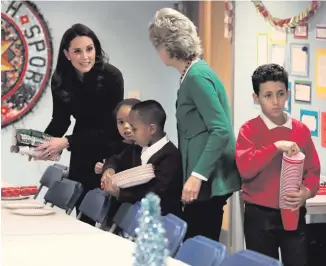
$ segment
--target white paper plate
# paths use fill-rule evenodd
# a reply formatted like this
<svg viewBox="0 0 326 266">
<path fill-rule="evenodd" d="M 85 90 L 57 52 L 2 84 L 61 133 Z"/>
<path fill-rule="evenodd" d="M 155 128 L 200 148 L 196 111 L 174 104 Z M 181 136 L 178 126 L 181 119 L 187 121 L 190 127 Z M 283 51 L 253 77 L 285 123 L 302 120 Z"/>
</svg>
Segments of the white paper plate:
<svg viewBox="0 0 326 266">
<path fill-rule="evenodd" d="M 28 216 L 43 216 L 55 214 L 55 211 L 50 209 L 16 209 L 18 210 L 13 210 L 12 213 L 17 215 Z"/>
<path fill-rule="evenodd" d="M 3 197 L 2 195 L 1 200 L 11 201 L 12 200 L 22 200 L 30 198 L 30 196 L 24 196 L 10 197 Z"/>
<path fill-rule="evenodd" d="M 41 203 L 35 202 L 16 202 L 12 203 L 8 203 L 2 206 L 5 208 L 13 210 L 22 209 L 41 209 L 45 207 L 45 205 Z"/>
</svg>

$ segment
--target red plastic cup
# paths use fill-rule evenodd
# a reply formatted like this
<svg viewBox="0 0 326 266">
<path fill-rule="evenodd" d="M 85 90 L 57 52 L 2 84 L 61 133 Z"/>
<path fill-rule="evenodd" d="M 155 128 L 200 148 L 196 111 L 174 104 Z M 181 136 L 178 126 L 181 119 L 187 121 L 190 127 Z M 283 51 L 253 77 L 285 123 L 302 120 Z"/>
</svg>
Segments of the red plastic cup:
<svg viewBox="0 0 326 266">
<path fill-rule="evenodd" d="M 284 230 L 288 231 L 292 231 L 297 230 L 299 219 L 300 210 L 282 209 L 281 210 L 281 214 L 283 226 Z"/>
</svg>

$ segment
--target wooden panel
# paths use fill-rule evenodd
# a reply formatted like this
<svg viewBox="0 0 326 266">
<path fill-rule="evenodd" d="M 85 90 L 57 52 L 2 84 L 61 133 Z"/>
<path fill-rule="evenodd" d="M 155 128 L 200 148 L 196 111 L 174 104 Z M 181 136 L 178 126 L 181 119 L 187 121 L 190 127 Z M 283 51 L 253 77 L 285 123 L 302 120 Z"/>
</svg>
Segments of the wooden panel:
<svg viewBox="0 0 326 266">
<path fill-rule="evenodd" d="M 201 1 L 199 7 L 198 29 L 199 35 L 202 41 L 204 52 L 204 60 L 213 68 L 224 84 L 229 100 L 232 114 L 233 112 L 233 71 L 232 44 L 228 39 L 224 38 L 224 1 Z M 227 231 L 229 226 L 229 207 L 227 204 L 224 209 L 224 216 L 222 228 Z"/>
</svg>

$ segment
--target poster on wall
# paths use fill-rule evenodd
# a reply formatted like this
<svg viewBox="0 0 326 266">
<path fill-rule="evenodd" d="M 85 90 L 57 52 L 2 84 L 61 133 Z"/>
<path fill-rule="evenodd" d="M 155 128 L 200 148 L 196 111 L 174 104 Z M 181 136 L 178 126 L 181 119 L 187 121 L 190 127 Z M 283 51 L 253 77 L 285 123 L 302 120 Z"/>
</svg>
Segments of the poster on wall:
<svg viewBox="0 0 326 266">
<path fill-rule="evenodd" d="M 325 148 L 326 148 L 326 112 L 321 112 L 321 146 Z"/>
<path fill-rule="evenodd" d="M 47 86 L 51 75 L 53 56 L 52 38 L 46 22 L 35 4 L 29 1 L 3 1 L 1 8 L 1 85 L 1 127 L 4 128 L 10 124 L 16 122 L 29 112 L 30 112 L 40 98 L 44 90 Z"/>
<path fill-rule="evenodd" d="M 315 66 L 316 72 L 316 94 L 318 98 L 324 98 L 326 99 L 326 54 L 326 48 L 319 48 L 317 49 L 316 50 L 316 68 Z"/>
<path fill-rule="evenodd" d="M 324 25 L 317 25 L 316 28 L 316 38 L 317 40 L 326 41 L 326 24 Z"/>
<path fill-rule="evenodd" d="M 307 103 L 311 103 L 311 88 L 312 86 L 310 81 L 296 80 L 294 83 L 294 100 L 297 102 Z"/>
<path fill-rule="evenodd" d="M 318 116 L 318 112 L 316 111 L 305 110 L 301 109 L 300 112 L 300 121 L 306 125 L 310 130 L 311 134 L 311 136 L 318 137 L 318 123 L 319 125 Z"/>
<path fill-rule="evenodd" d="M 257 36 L 257 66 L 263 65 L 268 63 L 268 35 L 265 33 L 258 33 Z"/>
<path fill-rule="evenodd" d="M 271 27 L 270 32 L 270 43 L 273 44 L 286 44 L 287 42 L 287 32 L 283 28 Z"/>
<path fill-rule="evenodd" d="M 294 38 L 301 39 L 308 39 L 308 24 L 303 24 L 305 25 L 299 25 L 295 27 L 294 34 Z"/>
<path fill-rule="evenodd" d="M 271 47 L 271 63 L 277 64 L 283 67 L 285 67 L 285 46 L 281 45 L 277 45 L 273 44 Z"/>
<path fill-rule="evenodd" d="M 309 73 L 309 45 L 307 44 L 291 44 L 290 53 L 290 57 L 291 61 L 290 66 L 291 71 L 291 75 L 296 76 L 308 77 Z"/>
</svg>

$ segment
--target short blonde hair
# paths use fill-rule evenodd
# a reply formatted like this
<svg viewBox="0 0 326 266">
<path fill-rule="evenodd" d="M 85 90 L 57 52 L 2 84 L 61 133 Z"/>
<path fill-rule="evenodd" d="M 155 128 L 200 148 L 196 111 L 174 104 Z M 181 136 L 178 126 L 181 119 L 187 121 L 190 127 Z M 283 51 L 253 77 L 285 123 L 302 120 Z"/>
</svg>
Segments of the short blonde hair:
<svg viewBox="0 0 326 266">
<path fill-rule="evenodd" d="M 187 17 L 181 13 L 173 9 L 169 8 L 164 8 L 156 12 L 154 19 L 149 25 L 149 36 L 152 43 L 157 50 L 164 48 L 167 52 L 170 58 L 175 58 L 178 60 L 187 61 L 192 60 L 201 56 L 202 52 L 201 41 L 199 37 L 195 26 L 191 20 Z"/>
</svg>

